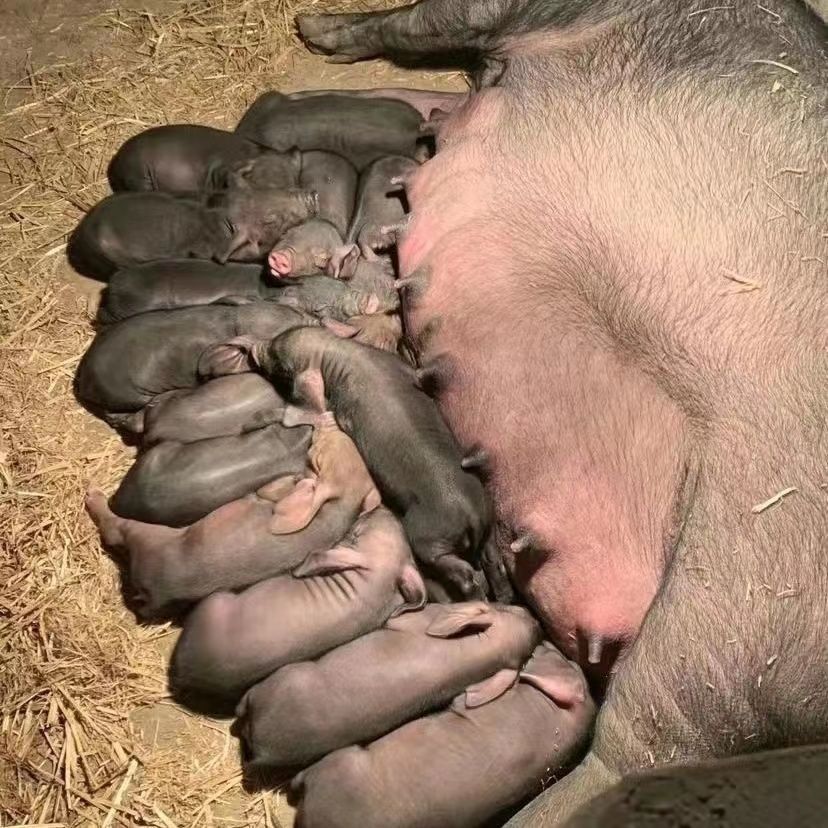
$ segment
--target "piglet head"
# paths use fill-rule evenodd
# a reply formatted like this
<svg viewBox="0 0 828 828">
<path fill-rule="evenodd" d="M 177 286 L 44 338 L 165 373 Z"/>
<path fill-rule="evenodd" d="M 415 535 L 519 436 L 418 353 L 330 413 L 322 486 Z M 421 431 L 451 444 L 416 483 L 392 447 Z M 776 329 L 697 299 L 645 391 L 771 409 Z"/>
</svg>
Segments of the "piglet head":
<svg viewBox="0 0 828 828">
<path fill-rule="evenodd" d="M 208 201 L 208 208 L 222 218 L 228 237 L 216 250 L 215 259 L 224 264 L 227 260 L 241 261 L 263 261 L 269 252 L 288 229 L 317 214 L 319 208 L 318 193 L 294 188 L 286 190 L 266 187 L 254 189 L 235 189 L 214 194 Z"/>
<path fill-rule="evenodd" d="M 391 618 L 404 612 L 421 609 L 425 605 L 427 598 L 425 583 L 414 563 L 408 543 L 401 525 L 391 512 L 380 506 L 358 518 L 351 530 L 339 545 L 326 551 L 311 553 L 299 567 L 292 572 L 295 577 L 307 577 L 359 570 L 383 570 L 396 579 L 396 584 L 403 602 L 392 611 Z"/>
</svg>

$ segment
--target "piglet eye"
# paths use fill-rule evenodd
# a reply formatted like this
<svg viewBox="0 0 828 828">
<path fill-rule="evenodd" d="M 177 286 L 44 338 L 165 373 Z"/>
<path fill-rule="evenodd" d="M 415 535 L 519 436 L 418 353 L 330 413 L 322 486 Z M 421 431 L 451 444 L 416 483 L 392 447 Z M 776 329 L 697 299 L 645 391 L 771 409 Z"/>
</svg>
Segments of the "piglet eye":
<svg viewBox="0 0 828 828">
<path fill-rule="evenodd" d="M 236 229 L 232 221 L 228 217 L 225 220 L 225 225 L 227 229 L 231 235 L 235 235 Z"/>
</svg>

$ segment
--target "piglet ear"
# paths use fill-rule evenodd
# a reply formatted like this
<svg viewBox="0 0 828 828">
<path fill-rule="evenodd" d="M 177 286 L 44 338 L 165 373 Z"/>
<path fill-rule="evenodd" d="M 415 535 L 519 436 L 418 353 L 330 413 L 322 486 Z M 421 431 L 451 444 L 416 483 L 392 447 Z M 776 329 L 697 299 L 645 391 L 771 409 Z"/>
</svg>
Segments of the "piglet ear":
<svg viewBox="0 0 828 828">
<path fill-rule="evenodd" d="M 294 577 L 300 578 L 329 575 L 349 571 L 364 569 L 364 557 L 352 547 L 341 545 L 328 550 L 311 553 L 300 566 L 293 570 Z"/>
<path fill-rule="evenodd" d="M 275 535 L 291 534 L 306 528 L 311 522 L 328 498 L 329 492 L 325 486 L 316 479 L 306 478 L 298 482 L 293 490 L 275 504 L 273 508 L 273 515 L 270 522 L 270 532 Z"/>
<path fill-rule="evenodd" d="M 470 709 L 482 706 L 497 699 L 509 690 L 518 680 L 518 670 L 504 668 L 485 680 L 469 686 L 464 693 L 455 702 L 452 706 L 456 708 L 464 707 Z"/>
<path fill-rule="evenodd" d="M 292 475 L 286 475 L 277 478 L 264 485 L 256 490 L 256 496 L 264 500 L 275 502 L 280 500 L 291 493 L 299 481 Z"/>
<path fill-rule="evenodd" d="M 391 617 L 395 617 L 406 612 L 420 610 L 425 604 L 427 600 L 427 593 L 424 581 L 415 565 L 410 563 L 403 568 L 398 585 L 399 590 L 405 603 L 393 611 Z"/>
<path fill-rule="evenodd" d="M 226 242 L 225 246 L 214 254 L 215 261 L 221 264 L 226 264 L 235 253 L 246 244 L 249 240 L 246 230 L 236 229 L 230 239 Z"/>
<path fill-rule="evenodd" d="M 376 487 L 372 487 L 365 497 L 361 505 L 361 509 L 360 514 L 366 514 L 381 506 L 381 495 Z"/>
<path fill-rule="evenodd" d="M 586 697 L 585 680 L 579 669 L 567 660 L 556 648 L 544 643 L 520 673 L 520 680 L 533 686 L 542 692 L 559 706 L 566 708 L 582 703 Z"/>
<path fill-rule="evenodd" d="M 255 342 L 251 337 L 241 336 L 228 341 L 210 346 L 200 355 L 197 367 L 197 374 L 203 379 L 209 379 L 215 377 L 248 372 L 255 368 L 252 353 Z"/>
<path fill-rule="evenodd" d="M 337 247 L 331 256 L 326 269 L 326 274 L 334 278 L 349 280 L 354 276 L 360 256 L 360 250 L 356 244 Z"/>
<path fill-rule="evenodd" d="M 339 337 L 348 339 L 354 337 L 360 333 L 360 329 L 346 323 L 335 320 L 331 318 L 325 318 L 321 321 L 323 326 Z"/>
<path fill-rule="evenodd" d="M 448 605 L 442 613 L 435 618 L 426 630 L 427 635 L 440 638 L 448 638 L 461 633 L 480 632 L 489 628 L 493 622 L 493 617 L 487 604 L 481 601 L 474 601 L 462 604 Z"/>
</svg>

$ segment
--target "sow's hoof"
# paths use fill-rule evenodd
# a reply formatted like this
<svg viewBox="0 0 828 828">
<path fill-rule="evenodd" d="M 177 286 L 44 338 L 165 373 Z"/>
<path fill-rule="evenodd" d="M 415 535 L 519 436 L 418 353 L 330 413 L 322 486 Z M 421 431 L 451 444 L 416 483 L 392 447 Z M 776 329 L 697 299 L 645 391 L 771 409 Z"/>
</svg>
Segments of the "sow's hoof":
<svg viewBox="0 0 828 828">
<path fill-rule="evenodd" d="M 568 821 L 565 828 L 626 828 L 633 825 L 642 828 L 672 828 L 687 825 L 726 825 L 730 828 L 769 828 L 779 826 L 809 826 L 824 825 L 828 811 L 828 745 L 774 751 L 716 761 L 709 761 L 689 766 L 660 769 L 630 776 L 583 808 Z"/>
<path fill-rule="evenodd" d="M 376 56 L 378 51 L 369 47 L 365 31 L 366 25 L 371 25 L 371 15 L 358 14 L 308 15 L 300 15 L 295 19 L 298 33 L 308 49 L 315 54 L 327 55 L 334 63 L 349 63 Z"/>
</svg>

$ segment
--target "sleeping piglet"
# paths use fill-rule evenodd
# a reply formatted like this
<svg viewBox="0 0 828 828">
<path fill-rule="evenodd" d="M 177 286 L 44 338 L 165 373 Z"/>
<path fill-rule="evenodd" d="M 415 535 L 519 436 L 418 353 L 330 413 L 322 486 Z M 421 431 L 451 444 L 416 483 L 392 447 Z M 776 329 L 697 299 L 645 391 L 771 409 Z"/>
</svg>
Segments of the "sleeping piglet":
<svg viewBox="0 0 828 828">
<path fill-rule="evenodd" d="M 301 189 L 284 189 L 268 187 L 230 189 L 214 193 L 207 200 L 208 209 L 217 211 L 224 216 L 232 234 L 232 242 L 225 253 L 213 257 L 218 261 L 264 262 L 269 252 L 287 230 L 317 215 L 318 209 L 318 193 Z"/>
<path fill-rule="evenodd" d="M 343 322 L 355 315 L 395 309 L 399 303 L 398 291 L 382 283 L 355 279 L 346 283 L 323 275 L 292 279 L 277 284 L 263 281 L 261 265 L 233 263 L 222 265 L 213 262 L 194 260 L 173 260 L 166 262 L 154 262 L 118 271 L 111 277 L 98 312 L 97 321 L 104 326 L 146 312 L 204 305 L 242 305 L 265 301 L 292 307 L 322 318 L 331 318 Z"/>
<path fill-rule="evenodd" d="M 163 442 L 140 454 L 122 481 L 111 501 L 112 510 L 122 517 L 179 528 L 194 523 L 221 506 L 255 491 L 276 477 L 291 476 L 301 477 L 305 471 L 307 451 L 311 437 L 309 428 L 288 429 L 279 424 L 273 424 L 246 434 L 214 438 L 191 443 Z"/>
<path fill-rule="evenodd" d="M 521 672 L 519 682 L 497 699 L 477 707 L 475 698 L 461 697 L 451 710 L 416 720 L 364 747 L 352 747 L 336 751 L 297 776 L 291 783 L 292 799 L 300 799 L 296 828 L 463 828 L 502 823 L 506 811 L 540 792 L 576 762 L 587 743 L 596 710 L 580 670 L 549 643 L 542 643 Z"/>
<path fill-rule="evenodd" d="M 165 441 L 190 443 L 211 438 L 244 434 L 282 420 L 285 403 L 270 383 L 254 373 L 240 375 L 218 377 L 192 389 L 172 391 L 155 398 L 145 407 L 141 443 L 144 448 Z"/>
<path fill-rule="evenodd" d="M 286 152 L 278 152 L 260 147 L 260 154 L 252 158 L 217 168 L 212 175 L 212 189 L 261 188 L 292 189 L 300 185 L 300 175 L 302 167 L 302 153 L 297 149 L 292 149 Z"/>
<path fill-rule="evenodd" d="M 283 506 L 277 513 L 276 506 L 298 488 L 301 494 L 304 477 L 297 487 L 291 476 L 272 481 L 255 492 L 216 509 L 194 524 L 180 528 L 138 522 L 121 518 L 111 511 L 102 492 L 90 491 L 85 503 L 107 546 L 125 552 L 130 583 L 137 600 L 137 613 L 143 618 L 169 617 L 215 591 L 238 589 L 290 571 L 301 563 L 309 553 L 331 548 L 346 534 L 362 510 L 379 500 L 374 485 L 352 441 L 342 431 L 327 429 L 315 430 L 310 455 L 315 474 L 313 492 L 323 488 L 325 495 L 312 515 L 307 507 L 298 530 L 286 535 L 282 530 L 291 513 Z M 299 506 L 308 502 L 299 497 Z"/>
<path fill-rule="evenodd" d="M 393 153 L 416 158 L 420 150 L 418 144 L 421 115 L 413 106 L 401 100 L 377 97 L 352 96 L 345 92 L 306 95 L 300 92 L 287 95 L 272 90 L 259 96 L 249 108 L 236 127 L 236 134 L 281 152 L 296 146 L 303 151 L 318 150 L 337 153 L 347 159 L 359 170 L 379 157 Z"/>
<path fill-rule="evenodd" d="M 272 303 L 257 303 L 238 307 L 216 305 L 148 313 L 129 318 L 98 333 L 79 364 L 75 379 L 75 393 L 81 402 L 112 425 L 140 433 L 143 428 L 143 415 L 125 416 L 138 412 L 155 397 L 168 391 L 195 387 L 201 380 L 226 373 L 215 357 L 221 357 L 225 349 L 210 347 L 240 335 L 271 336 L 297 325 L 318 324 L 315 319 L 292 308 Z"/>
<path fill-rule="evenodd" d="M 175 124 L 150 128 L 127 140 L 114 155 L 108 167 L 108 177 L 113 191 L 161 191 L 176 194 L 189 194 L 202 190 L 226 186 L 225 176 L 232 169 L 239 175 L 250 174 L 255 166 L 266 169 L 276 186 L 291 187 L 297 184 L 300 162 L 295 153 L 279 153 L 264 149 L 235 133 L 207 126 L 188 124 Z"/>
<path fill-rule="evenodd" d="M 70 237 L 67 248 L 67 254 L 72 265 L 85 275 L 104 280 L 118 269 L 154 260 L 180 258 L 216 259 L 224 262 L 238 245 L 234 229 L 222 210 L 206 208 L 200 201 L 176 197 L 159 192 L 118 193 L 103 199 L 86 214 Z"/>
<path fill-rule="evenodd" d="M 382 626 L 392 616 L 425 604 L 425 587 L 411 557 L 402 527 L 389 511 L 380 507 L 360 518 L 342 543 L 328 550 L 311 553 L 293 574 L 265 580 L 237 594 L 219 591 L 204 599 L 188 617 L 172 658 L 170 683 L 178 697 L 204 705 L 236 704 L 247 688 L 287 663 L 315 658 L 337 646 Z"/>
<path fill-rule="evenodd" d="M 263 280 L 262 265 L 238 263 L 219 264 L 215 262 L 195 259 L 179 259 L 152 262 L 122 269 L 112 275 L 104 292 L 97 316 L 97 323 L 107 325 L 142 313 L 211 304 L 245 304 L 270 298 L 279 290 Z"/>
<path fill-rule="evenodd" d="M 518 679 L 518 671 L 542 638 L 540 628 L 525 609 L 474 602 L 450 605 L 430 604 L 422 611 L 391 619 L 385 627 L 331 651 L 315 662 L 287 665 L 249 690 L 237 709 L 245 756 L 252 767 L 305 765 L 337 749 L 376 739 L 405 722 L 445 705 L 462 692 L 469 707 L 476 707 L 504 693 Z"/>
<path fill-rule="evenodd" d="M 247 371 L 251 358 L 287 397 L 318 412 L 330 408 L 341 428 L 353 438 L 382 495 L 383 501 L 400 516 L 417 558 L 465 598 L 483 597 L 470 560 L 476 557 L 490 526 L 490 509 L 480 480 L 462 467 L 463 454 L 433 401 L 418 386 L 415 372 L 391 354 L 341 338 L 319 327 L 286 332 L 267 343 L 228 342 L 221 362 L 227 373 Z M 302 421 L 295 410 L 287 409 L 292 422 Z"/>
<path fill-rule="evenodd" d="M 336 154 L 327 152 L 307 152 L 302 154 L 303 164 L 300 179 L 300 187 L 318 194 L 318 213 L 316 217 L 288 230 L 272 249 L 268 258 L 269 267 L 274 276 L 281 278 L 323 273 L 334 251 L 341 247 L 350 222 L 354 207 L 358 178 L 356 170 L 347 160 Z"/>
</svg>

